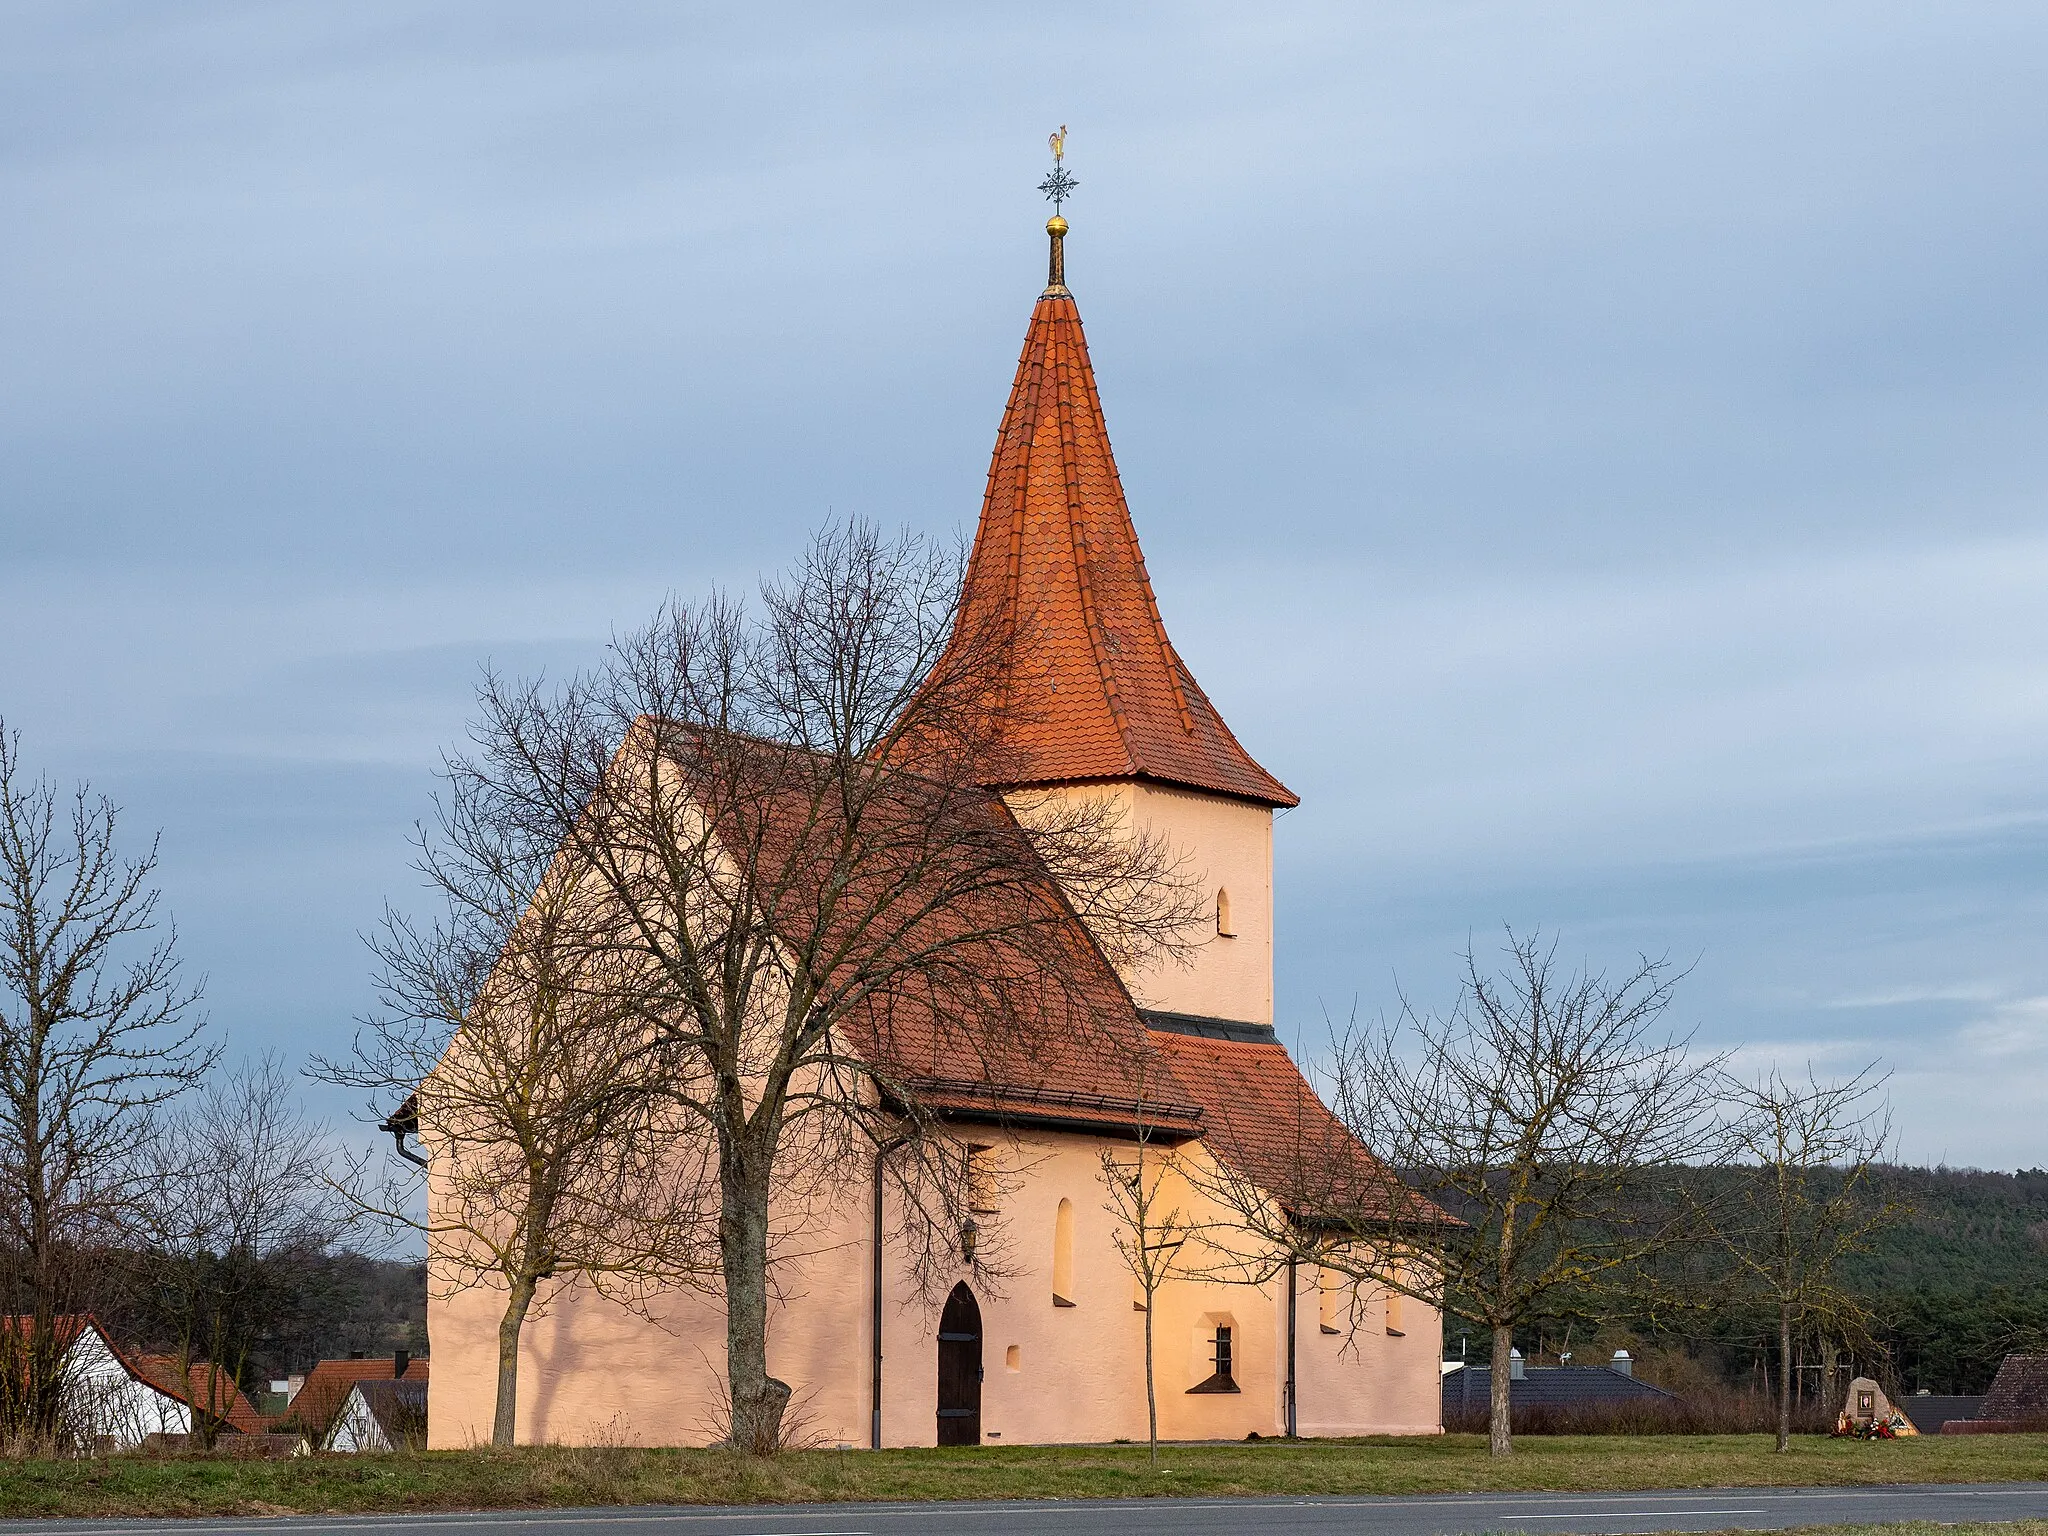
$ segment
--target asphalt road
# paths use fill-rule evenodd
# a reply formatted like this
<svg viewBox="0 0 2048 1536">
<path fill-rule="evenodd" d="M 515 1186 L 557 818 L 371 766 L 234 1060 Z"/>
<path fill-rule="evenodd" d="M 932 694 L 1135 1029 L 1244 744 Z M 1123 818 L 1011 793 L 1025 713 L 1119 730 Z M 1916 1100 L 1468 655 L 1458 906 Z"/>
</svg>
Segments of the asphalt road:
<svg viewBox="0 0 2048 1536">
<path fill-rule="evenodd" d="M 674 1508 L 213 1520 L 89 1520 L 0 1522 L 0 1535 L 61 1532 L 63 1536 L 129 1536 L 152 1531 L 204 1536 L 214 1533 L 357 1533 L 361 1536 L 464 1536 L 501 1529 L 517 1536 L 950 1536 L 1146 1536 L 1150 1533 L 1298 1532 L 1350 1536 L 1449 1536 L 1471 1532 L 1600 1533 L 1692 1532 L 1910 1520 L 1949 1522 L 2048 1518 L 2048 1483 L 1800 1489 L 1693 1490 L 1612 1494 L 1441 1495 L 1365 1498 L 1167 1500 L 802 1506 L 771 1508 Z"/>
</svg>

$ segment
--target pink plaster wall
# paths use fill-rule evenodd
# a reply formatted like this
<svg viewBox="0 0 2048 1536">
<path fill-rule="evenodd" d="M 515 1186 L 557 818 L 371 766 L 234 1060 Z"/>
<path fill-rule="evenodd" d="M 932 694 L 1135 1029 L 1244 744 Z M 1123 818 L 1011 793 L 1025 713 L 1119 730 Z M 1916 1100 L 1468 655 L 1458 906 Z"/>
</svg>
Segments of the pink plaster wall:
<svg viewBox="0 0 2048 1536">
<path fill-rule="evenodd" d="M 1076 786 L 1050 792 L 1116 799 L 1130 827 L 1148 828 L 1183 855 L 1210 905 L 1220 889 L 1230 892 L 1233 937 L 1210 933 L 1189 964 L 1167 961 L 1144 966 L 1122 977 L 1136 999 L 1145 1007 L 1241 1021 L 1273 1022 L 1272 812 L 1263 806 L 1203 792 L 1125 781 L 1107 785 Z M 1010 797 L 1027 818 L 1030 797 L 1049 792 L 1034 790 Z"/>
<path fill-rule="evenodd" d="M 1096 1442 L 1144 1437 L 1143 1313 L 1133 1307 L 1133 1283 L 1115 1249 L 1094 1137 L 1043 1132 L 1001 1149 L 1013 1185 L 986 1226 L 1016 1272 L 1000 1282 L 973 1279 L 984 1323 L 983 1430 L 988 1443 Z M 681 1292 L 659 1298 L 651 1321 L 573 1285 L 528 1327 L 522 1358 L 520 1440 L 700 1445 L 713 1438 L 723 1346 L 723 1315 L 715 1298 Z M 1284 1287 L 1175 1281 L 1157 1299 L 1155 1329 L 1161 1434 L 1170 1439 L 1227 1438 L 1284 1431 Z M 853 1188 L 846 1203 L 808 1233 L 808 1253 L 778 1267 L 784 1301 L 773 1310 L 771 1368 L 795 1388 L 797 1411 L 821 1444 L 868 1445 L 871 1381 L 869 1208 L 866 1188 Z M 1304 1434 L 1437 1433 L 1440 1325 L 1435 1313 L 1410 1301 L 1403 1340 L 1369 1327 L 1351 1343 L 1319 1333 L 1313 1274 L 1303 1273 L 1297 1319 L 1300 1426 Z M 495 1341 L 502 1293 L 477 1290 L 429 1302 L 432 1445 L 452 1448 L 488 1439 L 495 1386 Z M 884 1444 L 929 1445 L 935 1441 L 937 1304 L 915 1298 L 896 1264 L 888 1264 L 884 1311 Z M 1219 1313 L 1234 1321 L 1239 1394 L 1189 1396 L 1185 1390 L 1207 1375 L 1207 1325 Z M 1074 1307 L 1056 1307 L 1052 1299 L 1053 1240 L 1060 1198 L 1074 1209 Z M 1214 1216 L 1189 1191 L 1179 1198 L 1195 1220 Z"/>
</svg>

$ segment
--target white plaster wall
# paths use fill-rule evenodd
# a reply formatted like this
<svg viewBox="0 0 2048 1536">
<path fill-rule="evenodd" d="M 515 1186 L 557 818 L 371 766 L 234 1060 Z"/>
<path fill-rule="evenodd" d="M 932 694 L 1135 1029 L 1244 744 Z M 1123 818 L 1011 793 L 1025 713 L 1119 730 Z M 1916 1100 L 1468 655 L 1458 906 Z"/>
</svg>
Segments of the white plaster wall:
<svg viewBox="0 0 2048 1536">
<path fill-rule="evenodd" d="M 152 1433 L 186 1434 L 191 1432 L 190 1406 L 134 1378 L 108 1348 L 97 1333 L 88 1328 L 68 1349 L 65 1363 L 73 1409 L 90 1434 L 102 1437 L 120 1449 L 133 1449 Z"/>
</svg>

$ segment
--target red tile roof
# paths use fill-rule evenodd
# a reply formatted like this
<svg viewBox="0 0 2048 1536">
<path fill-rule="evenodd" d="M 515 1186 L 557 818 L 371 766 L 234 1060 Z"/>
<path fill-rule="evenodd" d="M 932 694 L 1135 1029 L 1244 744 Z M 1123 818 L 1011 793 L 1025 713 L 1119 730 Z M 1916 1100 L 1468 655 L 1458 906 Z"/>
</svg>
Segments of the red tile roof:
<svg viewBox="0 0 2048 1536">
<path fill-rule="evenodd" d="M 176 1357 L 131 1353 L 121 1348 L 91 1313 L 57 1315 L 53 1320 L 53 1337 L 59 1347 L 67 1350 L 88 1331 L 96 1335 L 111 1357 L 135 1380 L 166 1396 L 219 1418 L 241 1433 L 263 1433 L 269 1424 L 246 1398 L 230 1374 L 206 1361 L 195 1361 L 187 1370 Z M 33 1324 L 29 1316 L 0 1317 L 0 1335 L 25 1337 Z"/>
<path fill-rule="evenodd" d="M 858 797 L 839 794 L 841 769 L 821 753 L 738 738 L 719 741 L 643 720 L 725 843 L 739 882 L 762 904 L 787 951 L 824 959 L 813 985 L 845 1008 L 842 1038 L 901 1097 L 954 1113 L 1129 1126 L 1140 1112 L 1184 1136 L 1194 1130 L 1195 1111 L 1179 1091 L 1152 1090 L 1142 1076 L 1146 1030 L 1123 983 L 1025 840 L 1001 795 L 974 785 L 948 784 L 909 773 L 882 773 Z"/>
<path fill-rule="evenodd" d="M 2015 1420 L 2038 1419 L 2048 1415 L 2048 1354 L 2010 1354 L 2005 1357 L 1976 1417 L 1985 1420 Z"/>
<path fill-rule="evenodd" d="M 160 1392 L 224 1422 L 243 1434 L 266 1433 L 270 1422 L 257 1411 L 230 1374 L 206 1361 L 195 1361 L 186 1369 L 175 1356 L 135 1355 L 121 1360 L 133 1376 Z"/>
<path fill-rule="evenodd" d="M 720 743 L 644 721 L 721 834 L 740 882 L 771 908 L 771 921 L 790 952 L 835 957 L 816 985 L 858 991 L 846 1016 L 842 1039 L 892 1091 L 936 1113 L 1128 1134 L 1142 1119 L 1171 1141 L 1201 1135 L 1221 1161 L 1295 1209 L 1345 1207 L 1407 1191 L 1322 1104 L 1279 1043 L 1210 1039 L 1148 1028 L 1120 978 L 1042 865 L 1021 878 L 999 844 L 1017 825 L 1000 795 L 901 773 L 884 775 L 859 799 L 863 824 L 849 834 L 834 763 L 803 749 L 733 738 Z"/>
<path fill-rule="evenodd" d="M 1407 1218 L 1426 1224 L 1445 1219 L 1437 1208 L 1408 1189 L 1395 1174 L 1369 1152 L 1322 1102 L 1280 1043 L 1208 1038 L 1154 1029 L 1148 1038 L 1170 1064 L 1174 1079 L 1201 1106 L 1204 1143 L 1220 1161 L 1281 1203 L 1292 1215 L 1312 1219 L 1320 1212 L 1362 1213 L 1385 1218 L 1393 1201 Z"/>
<path fill-rule="evenodd" d="M 378 1358 L 321 1360 L 308 1371 L 299 1390 L 277 1423 L 295 1427 L 319 1442 L 325 1436 L 358 1381 L 388 1381 L 396 1379 L 394 1359 L 388 1355 Z M 403 1379 L 407 1381 L 426 1381 L 429 1377 L 429 1359 L 417 1358 L 410 1360 Z"/>
<path fill-rule="evenodd" d="M 1041 295 L 1033 314 L 994 453 L 956 634 L 987 635 L 996 626 L 1009 634 L 1003 707 L 1011 722 L 1005 738 L 1020 756 L 1019 784 L 1136 777 L 1218 792 L 1273 806 L 1295 806 L 1298 798 L 1260 766 L 1237 741 L 1175 651 L 1163 626 L 1113 458 L 1077 307 L 1063 287 Z"/>
</svg>

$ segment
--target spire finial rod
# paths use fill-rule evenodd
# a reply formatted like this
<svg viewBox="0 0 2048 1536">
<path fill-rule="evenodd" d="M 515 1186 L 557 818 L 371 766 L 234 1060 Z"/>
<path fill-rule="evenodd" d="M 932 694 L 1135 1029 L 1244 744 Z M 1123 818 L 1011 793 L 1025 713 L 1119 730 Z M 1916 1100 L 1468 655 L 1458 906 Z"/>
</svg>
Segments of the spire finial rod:
<svg viewBox="0 0 2048 1536">
<path fill-rule="evenodd" d="M 1046 226 L 1050 241 L 1047 293 L 1067 293 L 1064 277 L 1063 239 L 1069 228 L 1061 212 L 1064 200 L 1072 194 L 1079 182 L 1063 169 L 1064 147 L 1068 131 L 1065 124 L 1049 136 L 1048 143 L 1054 157 L 1054 168 L 1038 188 L 1055 204 L 1055 213 Z"/>
</svg>

